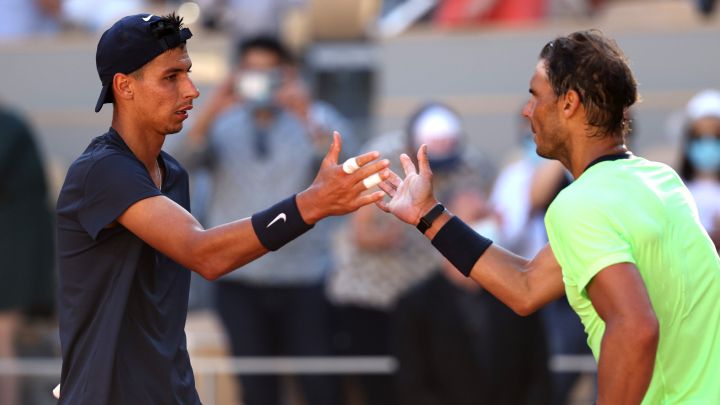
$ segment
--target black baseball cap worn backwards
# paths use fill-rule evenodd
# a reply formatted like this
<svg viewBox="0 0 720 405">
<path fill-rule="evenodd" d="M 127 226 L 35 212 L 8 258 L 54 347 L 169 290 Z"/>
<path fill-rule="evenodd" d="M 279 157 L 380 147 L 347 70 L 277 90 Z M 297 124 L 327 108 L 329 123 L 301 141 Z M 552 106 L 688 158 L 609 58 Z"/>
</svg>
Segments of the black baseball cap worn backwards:
<svg viewBox="0 0 720 405">
<path fill-rule="evenodd" d="M 167 50 L 174 48 L 186 42 L 193 35 L 188 28 L 182 28 L 182 19 L 172 14 L 166 17 L 161 17 L 150 14 L 138 14 L 124 17 L 111 26 L 101 37 L 98 43 L 96 55 L 96 68 L 103 86 L 94 111 L 99 112 L 103 104 L 113 102 L 112 85 L 113 78 L 116 73 L 130 74 L 140 68 Z"/>
</svg>

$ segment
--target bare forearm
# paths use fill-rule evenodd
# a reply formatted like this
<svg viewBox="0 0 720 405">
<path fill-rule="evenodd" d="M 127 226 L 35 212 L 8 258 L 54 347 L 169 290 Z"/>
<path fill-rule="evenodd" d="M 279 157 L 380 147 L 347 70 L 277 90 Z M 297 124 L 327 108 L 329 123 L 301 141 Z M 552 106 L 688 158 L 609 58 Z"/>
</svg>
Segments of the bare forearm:
<svg viewBox="0 0 720 405">
<path fill-rule="evenodd" d="M 527 260 L 493 244 L 484 252 L 474 264 L 470 273 L 471 278 L 520 315 L 528 315 L 547 303 L 563 295 L 564 290 L 560 268 L 548 245 L 533 260 Z M 425 234 L 431 241 L 449 221 L 453 217 L 445 211 L 431 226 Z"/>
<path fill-rule="evenodd" d="M 645 328 L 632 321 L 625 321 L 615 325 L 609 324 L 603 337 L 598 368 L 598 405 L 623 405 L 640 404 L 651 381 L 657 347 L 657 331 L 653 328 Z"/>
<path fill-rule="evenodd" d="M 178 263 L 200 274 L 207 279 L 215 279 L 266 253 L 267 249 L 260 243 L 254 231 L 250 218 L 246 218 L 206 230 L 202 226 L 192 215 L 170 200 L 162 196 L 143 199 L 132 206 L 118 218 L 118 222 L 154 248 Z"/>
<path fill-rule="evenodd" d="M 256 259 L 269 252 L 259 241 L 252 227 L 250 218 L 243 219 L 198 232 L 190 246 L 192 246 L 187 253 L 187 259 L 192 263 L 189 267 L 207 279 L 213 280 L 234 270 Z"/>
<path fill-rule="evenodd" d="M 564 288 L 561 271 L 548 245 L 537 256 L 530 260 L 525 259 L 510 252 L 497 245 L 493 245 L 482 255 L 473 268 L 470 277 L 518 314 L 524 316 L 530 315 L 548 303 L 564 295 Z"/>
</svg>

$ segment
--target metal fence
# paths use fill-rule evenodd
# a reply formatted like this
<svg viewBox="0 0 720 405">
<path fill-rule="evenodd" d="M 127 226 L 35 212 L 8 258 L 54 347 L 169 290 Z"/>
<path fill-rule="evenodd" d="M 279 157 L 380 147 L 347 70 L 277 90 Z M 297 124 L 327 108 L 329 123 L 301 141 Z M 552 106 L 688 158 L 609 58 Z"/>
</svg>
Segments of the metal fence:
<svg viewBox="0 0 720 405">
<path fill-rule="evenodd" d="M 217 378 L 222 375 L 260 374 L 285 375 L 318 374 L 349 375 L 392 374 L 397 368 L 396 358 L 389 356 L 329 356 L 327 357 L 192 357 L 191 361 L 195 375 L 203 382 L 197 387 L 204 404 L 213 405 L 217 403 Z M 0 359 L 0 375 L 37 378 L 56 378 L 59 383 L 61 365 L 61 360 L 57 358 L 21 358 L 19 359 Z M 597 368 L 594 358 L 589 355 L 557 355 L 550 358 L 549 369 L 553 372 L 595 373 Z"/>
</svg>

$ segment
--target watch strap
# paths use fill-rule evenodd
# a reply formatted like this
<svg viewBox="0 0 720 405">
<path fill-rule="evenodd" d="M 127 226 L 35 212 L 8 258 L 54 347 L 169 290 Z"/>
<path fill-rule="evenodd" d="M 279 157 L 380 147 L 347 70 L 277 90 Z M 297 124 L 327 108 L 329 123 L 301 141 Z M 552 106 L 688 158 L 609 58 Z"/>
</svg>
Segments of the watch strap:
<svg viewBox="0 0 720 405">
<path fill-rule="evenodd" d="M 431 226 L 434 221 L 445 211 L 445 207 L 441 204 L 437 203 L 428 213 L 421 217 L 416 227 L 420 232 L 424 234 Z"/>
</svg>

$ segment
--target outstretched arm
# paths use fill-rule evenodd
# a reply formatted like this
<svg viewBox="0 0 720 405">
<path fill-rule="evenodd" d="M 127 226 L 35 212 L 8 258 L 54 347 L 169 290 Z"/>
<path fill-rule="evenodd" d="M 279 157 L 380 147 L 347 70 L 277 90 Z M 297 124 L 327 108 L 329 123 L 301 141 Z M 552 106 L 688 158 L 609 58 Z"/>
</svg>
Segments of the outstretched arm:
<svg viewBox="0 0 720 405">
<path fill-rule="evenodd" d="M 560 267 L 548 245 L 534 258 L 530 260 L 518 256 L 498 246 L 493 244 L 477 259 L 469 272 L 470 277 L 519 314 L 524 315 L 530 314 L 547 303 L 562 296 L 564 289 Z M 405 175 L 404 179 L 391 172 L 389 179 L 381 184 L 381 188 L 392 198 L 389 202 L 381 201 L 377 203 L 379 207 L 411 225 L 417 225 L 422 217 L 438 203 L 432 192 L 432 174 L 427 157 L 426 146 L 422 145 L 418 152 L 419 172 L 415 167 L 410 158 L 404 154 L 400 157 Z M 432 224 L 425 234 L 432 241 L 454 216 L 446 210 Z M 464 252 L 469 258 L 477 252 Z"/>
<path fill-rule="evenodd" d="M 167 197 L 157 196 L 138 201 L 132 205 L 118 218 L 118 222 L 151 246 L 187 268 L 197 272 L 207 279 L 215 279 L 261 256 L 269 251 L 260 241 L 249 217 L 205 230 L 191 214 Z M 380 155 L 375 151 L 356 157 L 361 168 L 352 174 L 346 174 L 338 163 L 341 146 L 341 136 L 336 132 L 333 137 L 333 142 L 311 186 L 296 195 L 295 203 L 302 221 L 309 226 L 328 216 L 341 215 L 354 211 L 360 207 L 380 200 L 384 194 L 380 191 L 364 195 L 365 188 L 362 181 L 371 174 L 381 172 L 381 178 L 386 179 L 389 173 L 384 170 L 390 163 L 386 160 L 375 161 Z M 282 222 L 290 221 L 288 212 L 285 217 L 278 216 Z M 268 222 L 267 228 L 278 225 Z"/>
</svg>

